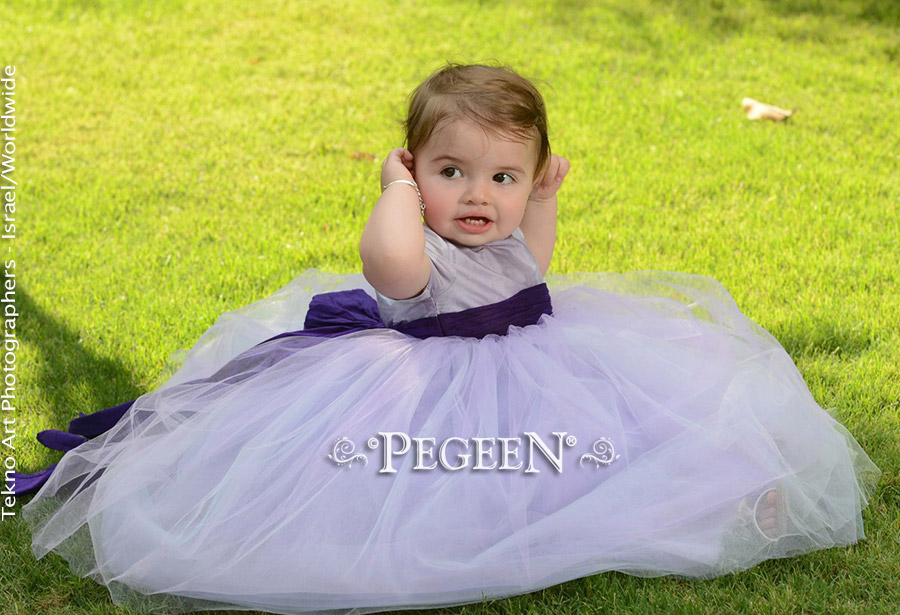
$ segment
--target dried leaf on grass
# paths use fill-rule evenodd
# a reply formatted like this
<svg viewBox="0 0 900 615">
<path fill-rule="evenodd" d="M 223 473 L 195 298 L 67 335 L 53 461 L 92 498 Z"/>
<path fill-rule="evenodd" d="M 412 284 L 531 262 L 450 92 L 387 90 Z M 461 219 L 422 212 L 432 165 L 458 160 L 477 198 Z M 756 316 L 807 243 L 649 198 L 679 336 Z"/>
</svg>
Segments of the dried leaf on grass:
<svg viewBox="0 0 900 615">
<path fill-rule="evenodd" d="M 742 105 L 744 111 L 750 120 L 767 119 L 774 121 L 781 121 L 793 116 L 793 110 L 786 110 L 775 106 L 760 102 L 751 98 L 743 98 Z"/>
</svg>

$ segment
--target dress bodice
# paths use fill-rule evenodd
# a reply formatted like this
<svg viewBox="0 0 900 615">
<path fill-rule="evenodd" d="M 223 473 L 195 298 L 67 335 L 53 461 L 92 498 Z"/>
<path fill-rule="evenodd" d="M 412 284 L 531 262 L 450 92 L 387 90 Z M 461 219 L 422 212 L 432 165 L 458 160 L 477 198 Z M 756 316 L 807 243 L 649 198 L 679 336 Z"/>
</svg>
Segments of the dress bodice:
<svg viewBox="0 0 900 615">
<path fill-rule="evenodd" d="M 476 247 L 460 246 L 441 237 L 425 226 L 425 250 L 432 264 L 429 280 L 423 292 L 409 299 L 395 300 L 376 292 L 378 307 L 383 321 L 388 325 L 474 308 L 502 301 L 525 289 L 542 283 L 543 277 L 538 264 L 528 247 L 521 229 L 517 228 L 509 237 Z"/>
</svg>

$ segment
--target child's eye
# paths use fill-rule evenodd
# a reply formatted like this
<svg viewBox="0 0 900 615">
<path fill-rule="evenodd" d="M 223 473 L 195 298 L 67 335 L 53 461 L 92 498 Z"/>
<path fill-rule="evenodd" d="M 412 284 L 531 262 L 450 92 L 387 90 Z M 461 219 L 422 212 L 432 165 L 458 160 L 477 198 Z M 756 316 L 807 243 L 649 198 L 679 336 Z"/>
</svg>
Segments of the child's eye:
<svg viewBox="0 0 900 615">
<path fill-rule="evenodd" d="M 504 184 L 514 183 L 515 179 L 510 175 L 506 173 L 498 173 L 493 176 L 494 181 Z"/>
<path fill-rule="evenodd" d="M 442 175 L 448 178 L 456 178 L 461 175 L 459 170 L 455 167 L 447 167 L 441 170 Z"/>
</svg>

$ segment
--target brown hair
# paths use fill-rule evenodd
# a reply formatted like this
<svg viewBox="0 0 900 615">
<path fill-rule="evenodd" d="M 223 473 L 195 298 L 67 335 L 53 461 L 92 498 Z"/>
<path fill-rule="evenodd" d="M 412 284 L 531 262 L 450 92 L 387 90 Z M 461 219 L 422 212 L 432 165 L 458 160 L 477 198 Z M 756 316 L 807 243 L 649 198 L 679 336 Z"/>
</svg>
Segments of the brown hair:
<svg viewBox="0 0 900 615">
<path fill-rule="evenodd" d="M 472 121 L 489 133 L 514 136 L 526 140 L 536 139 L 539 145 L 535 177 L 539 178 L 546 169 L 550 158 L 547 117 L 542 96 L 532 83 L 506 67 L 448 64 L 430 76 L 412 92 L 405 126 L 407 148 L 413 153 L 426 143 L 440 123 L 446 120 L 462 119 Z"/>
</svg>

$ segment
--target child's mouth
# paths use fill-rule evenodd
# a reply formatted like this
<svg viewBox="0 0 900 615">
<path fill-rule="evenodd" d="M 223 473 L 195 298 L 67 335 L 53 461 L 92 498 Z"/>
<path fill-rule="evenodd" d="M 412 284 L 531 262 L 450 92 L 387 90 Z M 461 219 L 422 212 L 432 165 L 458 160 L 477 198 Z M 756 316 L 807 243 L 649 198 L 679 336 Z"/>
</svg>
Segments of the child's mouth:
<svg viewBox="0 0 900 615">
<path fill-rule="evenodd" d="M 472 217 L 457 218 L 455 222 L 465 231 L 471 233 L 482 233 L 489 229 L 492 224 L 492 220 L 482 217 L 476 216 Z"/>
</svg>

